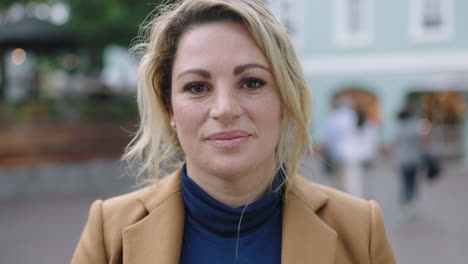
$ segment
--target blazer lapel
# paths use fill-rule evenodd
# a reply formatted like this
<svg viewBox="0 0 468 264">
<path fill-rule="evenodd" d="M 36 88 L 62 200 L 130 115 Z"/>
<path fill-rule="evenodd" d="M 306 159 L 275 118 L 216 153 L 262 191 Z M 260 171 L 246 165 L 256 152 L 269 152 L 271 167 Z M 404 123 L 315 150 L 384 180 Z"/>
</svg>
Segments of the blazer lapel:
<svg viewBox="0 0 468 264">
<path fill-rule="evenodd" d="M 282 256 L 282 263 L 287 264 L 294 264 L 311 263 L 311 259 L 315 264 L 326 264 L 335 263 L 337 236 L 336 232 L 325 223 L 317 216 L 316 211 L 324 205 L 328 199 L 327 195 L 318 189 L 313 187 L 314 185 L 308 182 L 300 176 L 298 176 L 292 188 L 289 192 L 284 205 L 283 214 Z"/>
<path fill-rule="evenodd" d="M 155 188 L 150 188 L 147 194 L 142 197 L 142 201 L 149 213 L 145 218 L 131 226 L 127 227 L 123 232 L 123 262 L 129 264 L 150 264 L 160 263 L 169 264 L 178 264 L 179 260 L 182 243 L 185 212 L 180 184 L 180 171 L 179 170 L 155 186 Z"/>
<path fill-rule="evenodd" d="M 147 264 L 151 263 L 178 264 L 182 244 L 185 215 L 180 180 L 180 170 L 177 171 L 152 187 L 141 196 L 141 201 L 149 213 L 145 218 L 123 230 L 123 262 L 129 264 Z M 298 175 L 284 203 L 283 216 L 282 254 L 282 264 L 300 264 L 313 262 L 317 264 L 330 264 L 335 262 L 335 256 L 337 236 L 336 232 L 326 224 L 317 216 L 316 211 L 326 204 L 328 196 L 302 177 Z"/>
</svg>

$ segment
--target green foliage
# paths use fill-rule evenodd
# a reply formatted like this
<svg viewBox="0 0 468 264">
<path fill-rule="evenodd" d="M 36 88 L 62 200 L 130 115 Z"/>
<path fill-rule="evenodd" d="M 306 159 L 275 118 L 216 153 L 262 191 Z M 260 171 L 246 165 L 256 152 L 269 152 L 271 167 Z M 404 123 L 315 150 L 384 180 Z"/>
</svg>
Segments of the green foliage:
<svg viewBox="0 0 468 264">
<path fill-rule="evenodd" d="M 133 97 L 121 97 L 114 96 L 104 100 L 94 99 L 88 97 L 76 98 L 71 97 L 62 99 L 48 98 L 38 101 L 25 101 L 7 105 L 0 105 L 2 109 L 1 114 L 6 116 L 0 116 L 0 121 L 15 123 L 33 122 L 31 121 L 42 122 L 75 123 L 116 123 L 135 122 L 138 118 L 138 107 L 136 102 Z"/>
<path fill-rule="evenodd" d="M 84 123 L 121 123 L 130 122 L 138 120 L 138 107 L 134 98 L 113 98 L 109 100 L 100 101 L 84 99 L 80 100 L 76 98 L 67 102 L 69 105 L 69 110 L 73 110 L 78 120 Z"/>
<path fill-rule="evenodd" d="M 151 12 L 153 12 L 162 2 L 169 3 L 174 1 L 162 0 L 0 0 L 0 10 L 8 7 L 15 3 L 21 3 L 25 4 L 32 3 L 44 3 L 53 4 L 59 2 L 67 4 L 70 8 L 70 17 L 68 22 L 63 26 L 65 30 L 74 35 L 79 43 L 81 48 L 88 51 L 92 56 L 99 57 L 103 48 L 109 44 L 116 44 L 129 47 L 133 40 L 138 36 L 139 26 Z"/>
<path fill-rule="evenodd" d="M 111 43 L 119 44 L 128 47 L 133 39 L 138 35 L 139 26 L 149 14 L 159 5 L 161 1 L 154 1 L 150 3 L 146 0 L 96 0 L 92 1 L 74 0 L 68 0 L 71 12 L 69 21 L 65 26 L 69 31 L 74 33 L 78 37 L 81 44 L 91 48 L 100 48 Z"/>
<path fill-rule="evenodd" d="M 48 0 L 38 0 L 34 1 L 28 0 L 3 0 L 1 1 L 0 2 L 0 10 L 7 8 L 16 3 L 27 4 L 32 2 L 39 3 L 48 2 L 52 2 Z"/>
</svg>

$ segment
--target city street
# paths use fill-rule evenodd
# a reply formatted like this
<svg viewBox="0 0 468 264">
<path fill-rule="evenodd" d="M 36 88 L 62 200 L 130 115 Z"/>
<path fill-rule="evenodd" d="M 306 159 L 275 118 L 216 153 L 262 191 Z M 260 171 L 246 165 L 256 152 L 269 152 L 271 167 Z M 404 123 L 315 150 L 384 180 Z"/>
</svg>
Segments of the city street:
<svg viewBox="0 0 468 264">
<path fill-rule="evenodd" d="M 399 263 L 422 264 L 438 264 L 442 263 L 459 264 L 467 263 L 468 255 L 468 211 L 467 207 L 468 197 L 468 169 L 461 161 L 444 163 L 444 175 L 437 182 L 428 182 L 421 178 L 420 197 L 414 211 L 403 215 L 398 204 L 398 178 L 390 162 L 380 161 L 366 176 L 367 189 L 370 196 L 381 204 L 390 239 Z M 28 198 L 20 198 L 0 200 L 0 263 L 5 264 L 24 264 L 33 263 L 56 264 L 68 263 L 87 217 L 89 206 L 94 199 L 112 196 L 122 192 L 122 188 L 109 183 L 108 192 L 98 194 L 94 191 L 84 194 L 42 196 L 37 194 Z M 322 175 L 319 161 L 309 157 L 303 163 L 305 176 L 327 185 L 331 179 Z M 100 168 L 101 176 L 111 178 L 112 173 L 105 174 L 103 168 L 107 166 L 110 171 L 118 170 L 116 163 L 103 161 L 104 165 Z M 14 169 L 0 169 L 0 176 L 18 175 L 18 171 Z"/>
<path fill-rule="evenodd" d="M 300 173 L 310 181 L 350 192 L 380 205 L 387 233 L 398 264 L 468 264 L 468 29 L 468 0 L 356 1 L 256 0 L 153 0 L 82 1 L 78 0 L 0 0 L 0 264 L 69 264 L 81 236 L 93 201 L 109 199 L 141 188 L 147 168 L 163 160 L 158 169 L 165 171 L 184 156 L 190 161 L 189 172 L 213 196 L 226 203 L 243 204 L 262 195 L 261 183 L 274 173 L 263 170 L 274 159 L 278 166 L 290 169 L 298 167 L 275 156 L 291 158 L 309 134 L 314 145 L 302 159 Z M 368 248 L 375 263 L 374 251 L 382 252 L 378 236 L 383 229 L 368 226 L 378 217 L 371 213 L 361 218 L 359 206 L 347 206 L 337 194 L 318 214 L 337 233 L 338 245 L 333 250 L 338 259 L 365 262 Z M 259 244 L 252 247 L 241 228 L 246 222 L 266 230 L 252 228 L 255 242 L 262 241 L 273 247 L 276 241 L 257 234 L 281 234 L 275 225 L 264 225 L 245 220 L 250 215 L 263 219 L 255 212 L 243 209 L 239 218 L 235 250 L 225 249 L 208 252 L 211 244 L 189 243 L 205 250 L 182 250 L 194 263 L 196 254 L 205 258 L 216 255 L 229 262 L 228 254 L 235 255 L 234 262 L 249 262 L 247 254 L 267 256 L 272 252 Z M 312 244 L 326 245 L 314 225 L 296 228 L 310 221 L 292 210 L 309 210 L 321 202 L 317 200 L 308 207 L 291 203 L 294 228 L 284 228 L 286 234 L 299 232 L 297 252 L 314 252 Z M 120 214 L 105 213 L 105 235 L 113 227 L 119 233 Z M 321 251 L 310 258 L 290 253 L 295 259 L 316 262 L 331 255 Z M 211 172 L 220 174 L 229 171 L 234 179 L 221 187 L 219 178 L 209 177 Z M 172 232 L 148 232 L 142 232 L 157 238 L 179 240 Z M 224 217 L 214 213 L 197 208 L 210 220 Z M 170 215 L 166 212 L 150 214 L 161 223 Z M 118 235 L 104 243 L 107 250 L 120 240 Z M 120 209 L 127 218 L 139 213 L 134 210 Z M 416 198 L 403 206 L 400 202 L 412 199 L 412 186 L 416 186 Z M 224 240 L 215 241 L 216 249 L 230 245 Z M 419 168 L 414 185 L 414 162 L 427 168 Z M 125 243 L 125 259 L 135 259 Z M 214 222 L 196 223 L 210 228 L 219 224 Z M 332 168 L 323 161 L 343 161 Z M 153 254 L 153 243 L 139 243 L 151 247 L 145 253 Z M 130 165 L 120 159 L 124 152 L 125 160 L 140 161 Z M 307 242 L 306 237 L 314 237 L 320 243 Z M 150 204 L 161 205 L 156 195 Z M 185 231 L 185 237 L 201 238 Z M 402 179 L 407 183 L 403 197 Z M 364 235 L 364 247 L 358 239 Z M 312 236 L 303 230 L 313 230 Z"/>
</svg>

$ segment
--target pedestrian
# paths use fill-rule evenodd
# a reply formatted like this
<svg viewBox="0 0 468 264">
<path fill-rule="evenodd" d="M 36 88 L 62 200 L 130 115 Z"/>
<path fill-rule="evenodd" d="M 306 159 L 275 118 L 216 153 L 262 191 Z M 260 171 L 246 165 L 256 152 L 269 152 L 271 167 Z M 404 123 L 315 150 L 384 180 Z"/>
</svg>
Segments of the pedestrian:
<svg viewBox="0 0 468 264">
<path fill-rule="evenodd" d="M 396 130 L 394 156 L 396 162 L 400 173 L 401 182 L 400 195 L 400 199 L 403 210 L 407 211 L 410 205 L 413 204 L 417 196 L 418 188 L 418 166 L 420 166 L 423 156 L 423 149 L 425 129 L 422 120 L 416 116 L 413 109 L 410 104 L 406 104 L 398 114 L 398 126 Z"/>
<path fill-rule="evenodd" d="M 140 80 L 138 94 L 141 118 L 140 128 L 124 157 L 139 160 L 154 182 L 135 192 L 103 201 L 95 201 L 91 207 L 89 218 L 72 259 L 72 264 L 91 263 L 305 263 L 396 263 L 387 237 L 380 210 L 376 202 L 362 200 L 324 186 L 309 182 L 299 174 L 300 156 L 309 145 L 310 101 L 308 88 L 298 59 L 284 27 L 280 25 L 261 0 L 185 0 L 163 12 L 150 23 L 151 32 L 140 67 Z M 161 180 L 170 164 L 177 167 Z"/>
<path fill-rule="evenodd" d="M 377 153 L 378 129 L 376 125 L 367 119 L 366 113 L 362 108 L 357 108 L 355 112 L 356 116 L 355 125 L 350 127 L 346 139 L 343 143 L 343 164 L 344 168 L 343 173 L 343 190 L 353 195 L 368 199 L 370 198 L 369 178 L 368 171 L 373 163 Z"/>
<path fill-rule="evenodd" d="M 356 126 L 357 120 L 356 113 L 353 108 L 353 100 L 348 96 L 344 95 L 335 99 L 333 108 L 328 115 L 326 119 L 322 137 L 323 150 L 325 166 L 326 167 L 335 187 L 342 190 L 346 189 L 345 173 L 346 168 L 345 163 L 348 156 L 348 150 L 353 148 L 350 141 Z"/>
</svg>

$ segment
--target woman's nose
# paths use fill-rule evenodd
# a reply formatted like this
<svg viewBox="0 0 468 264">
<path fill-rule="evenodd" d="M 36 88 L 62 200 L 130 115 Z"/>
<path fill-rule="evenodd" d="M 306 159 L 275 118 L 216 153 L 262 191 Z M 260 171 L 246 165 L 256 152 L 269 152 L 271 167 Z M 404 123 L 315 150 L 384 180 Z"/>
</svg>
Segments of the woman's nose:
<svg viewBox="0 0 468 264">
<path fill-rule="evenodd" d="M 213 99 L 211 102 L 210 117 L 214 119 L 218 120 L 224 123 L 228 123 L 240 117 L 242 113 L 242 108 L 238 97 L 236 93 L 232 88 L 223 87 L 215 90 L 215 92 L 213 95 Z"/>
</svg>

